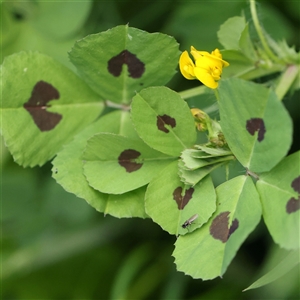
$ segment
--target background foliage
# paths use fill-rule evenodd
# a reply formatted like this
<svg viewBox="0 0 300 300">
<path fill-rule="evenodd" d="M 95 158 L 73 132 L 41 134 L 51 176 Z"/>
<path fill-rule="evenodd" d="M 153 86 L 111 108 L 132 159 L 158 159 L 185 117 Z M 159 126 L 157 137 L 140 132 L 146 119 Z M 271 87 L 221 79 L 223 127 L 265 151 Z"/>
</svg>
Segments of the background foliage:
<svg viewBox="0 0 300 300">
<path fill-rule="evenodd" d="M 242 246 L 223 279 L 206 282 L 192 279 L 176 270 L 171 255 L 175 239 L 149 220 L 135 219 L 117 219 L 99 214 L 82 200 L 64 191 L 50 176 L 51 163 L 40 168 L 24 169 L 15 164 L 2 144 L 1 166 L 2 170 L 1 184 L 2 188 L 2 261 L 3 299 L 211 299 L 247 299 L 270 298 L 292 299 L 297 296 L 298 270 L 293 270 L 276 282 L 257 290 L 242 293 L 240 292 L 287 254 L 273 243 L 262 221 Z M 242 8 L 248 21 L 250 17 L 247 1 L 222 2 L 204 1 L 101 1 L 61 2 L 29 1 L 11 2 L 1 1 L 2 35 L 1 62 L 4 57 L 21 50 L 38 50 L 53 57 L 73 69 L 66 55 L 76 40 L 88 34 L 102 31 L 121 24 L 125 24 L 151 32 L 160 32 L 173 35 L 180 44 L 180 50 L 188 49 L 192 45 L 200 49 L 212 49 L 219 46 L 216 33 L 222 23 L 229 17 L 240 15 Z M 295 44 L 298 51 L 300 46 L 299 31 L 300 10 L 297 1 L 261 1 L 258 7 L 263 24 L 274 39 L 285 37 L 290 45 Z M 283 101 L 294 121 L 294 140 L 290 153 L 299 150 L 299 100 L 299 91 Z M 181 74 L 176 74 L 168 86 L 177 91 L 198 85 L 197 82 L 183 80 Z M 190 105 L 202 101 L 198 98 L 189 100 Z M 213 103 L 208 99 L 202 105 L 207 106 Z M 215 174 L 216 178 L 223 174 Z"/>
</svg>

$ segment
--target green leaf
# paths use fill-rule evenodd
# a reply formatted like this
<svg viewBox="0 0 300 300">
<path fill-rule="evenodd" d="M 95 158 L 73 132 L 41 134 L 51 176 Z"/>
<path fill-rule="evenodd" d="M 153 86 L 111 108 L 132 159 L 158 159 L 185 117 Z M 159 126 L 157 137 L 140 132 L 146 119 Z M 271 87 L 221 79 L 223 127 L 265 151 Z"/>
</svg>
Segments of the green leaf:
<svg viewBox="0 0 300 300">
<path fill-rule="evenodd" d="M 128 27 L 128 25 L 121 25 L 101 33 L 90 35 L 76 42 L 70 53 L 70 60 L 77 68 L 83 79 L 98 93 L 104 98 L 117 103 L 129 103 L 136 92 L 148 86 L 159 85 L 163 85 L 169 81 L 175 73 L 179 57 L 178 43 L 170 36 L 160 33 L 150 33 L 134 28 Z"/>
<path fill-rule="evenodd" d="M 106 214 L 108 213 L 114 217 L 123 218 L 133 218 L 131 217 L 147 218 L 148 216 L 145 211 L 144 199 L 146 191 L 146 186 L 144 186 L 120 195 L 109 194 L 106 204 L 104 213 Z"/>
<path fill-rule="evenodd" d="M 241 51 L 242 55 L 249 59 L 251 62 L 251 66 L 257 60 L 257 56 L 249 34 L 249 26 L 246 22 L 244 17 L 240 17 L 236 16 L 238 17 L 233 17 L 229 19 L 221 26 L 219 32 L 218 30 L 218 35 L 219 41 L 227 50 L 232 51 L 232 50 Z M 229 59 L 231 68 L 232 64 L 231 59 Z M 226 54 L 223 59 L 227 59 Z"/>
<path fill-rule="evenodd" d="M 249 24 L 246 24 L 245 28 L 244 29 L 241 34 L 241 36 L 239 40 L 239 47 L 245 56 L 247 57 L 254 62 L 258 59 L 256 52 L 250 37 L 249 32 Z"/>
<path fill-rule="evenodd" d="M 223 69 L 222 76 L 223 79 L 230 77 L 238 77 L 242 79 L 249 80 L 284 71 L 285 66 L 281 64 L 275 64 L 267 67 L 262 64 L 258 66 L 254 61 L 246 56 L 247 52 L 243 53 L 239 50 L 223 50 L 222 53 L 223 59 L 230 63 L 230 67 Z"/>
<path fill-rule="evenodd" d="M 300 263 L 300 257 L 299 252 L 298 250 L 290 252 L 280 263 L 273 268 L 273 269 L 257 280 L 247 288 L 242 291 L 245 291 L 261 287 L 273 282 L 283 276 Z"/>
<path fill-rule="evenodd" d="M 219 42 L 223 45 L 225 49 L 235 50 L 239 50 L 239 41 L 243 31 L 246 25 L 245 18 L 243 17 L 237 16 L 228 19 L 220 26 L 220 30 L 217 33 L 218 38 Z"/>
<path fill-rule="evenodd" d="M 101 112 L 103 108 L 103 103 L 95 93 L 80 79 L 71 71 L 49 57 L 35 52 L 21 52 L 10 56 L 5 59 L 0 71 L 2 96 L 1 106 L 2 124 L 2 132 L 5 142 L 16 162 L 23 166 L 29 166 L 42 165 L 51 158 L 61 149 L 62 145 L 70 141 L 72 137 L 94 120 Z"/>
<path fill-rule="evenodd" d="M 269 172 L 260 175 L 257 184 L 257 189 L 260 195 L 262 204 L 264 221 L 275 243 L 279 244 L 281 248 L 290 249 L 298 249 L 300 245 L 300 229 L 299 225 L 300 211 L 300 173 L 299 169 L 300 161 L 300 151 L 299 151 L 283 159 L 276 167 Z"/>
<path fill-rule="evenodd" d="M 182 151 L 187 148 L 192 147 L 196 140 L 196 131 L 193 117 L 188 106 L 184 100 L 175 92 L 166 87 L 149 87 L 151 88 L 144 89 L 133 98 L 131 115 L 132 121 L 139 136 L 151 147 L 166 154 L 174 156 L 179 156 Z"/>
<path fill-rule="evenodd" d="M 255 65 L 252 60 L 245 56 L 246 55 L 239 50 L 225 50 L 223 51 L 222 52 L 222 58 L 230 63 L 230 65 L 228 68 L 224 68 L 222 74 L 222 78 L 225 79 L 231 77 L 238 77 L 246 79 L 251 79 L 256 77 L 249 77 L 249 75 L 248 74 L 252 72 L 257 70 L 257 67 Z M 264 72 L 267 72 L 269 70 L 264 69 Z"/>
<path fill-rule="evenodd" d="M 76 136 L 73 141 L 68 144 L 61 150 L 53 161 L 52 175 L 55 180 L 67 191 L 74 194 L 79 197 L 84 199 L 93 207 L 98 211 L 118 217 L 138 217 L 145 218 L 144 199 L 145 187 L 120 195 L 110 195 L 102 193 L 90 187 L 83 173 L 83 166 L 81 157 L 88 139 L 97 133 L 102 132 L 110 132 L 134 138 L 138 138 L 131 124 L 129 112 L 117 110 L 102 117 L 97 121 L 91 124 Z"/>
<path fill-rule="evenodd" d="M 210 1 L 180 1 L 175 4 L 177 8 L 172 11 L 171 17 L 167 19 L 165 30 L 171 34 L 180 37 L 180 42 L 182 49 L 189 49 L 192 44 L 195 48 L 200 50 L 211 49 L 211 50 L 215 49 L 218 42 L 216 33 L 219 29 L 220 25 L 232 16 L 240 14 L 241 10 L 245 8 L 245 1 L 220 1 L 216 2 Z"/>
<path fill-rule="evenodd" d="M 177 161 L 174 161 L 166 167 L 163 171 L 149 183 L 146 193 L 145 200 L 145 207 L 148 215 L 165 230 L 172 234 L 185 234 L 196 229 L 206 223 L 216 208 L 216 197 L 214 187 L 209 175 L 194 187 L 184 185 L 180 180 L 177 174 Z M 196 214 L 198 214 L 198 216 L 194 222 L 187 228 L 183 228 L 182 224 Z"/>
<path fill-rule="evenodd" d="M 9 9 L 9 5 L 12 5 L 12 3 L 8 4 L 7 1 L 4 5 L 1 0 L 0 8 L 1 16 L 1 31 L 2 29 L 0 42 L 2 53 L 1 51 L 1 56 L 0 58 L 2 63 L 3 58 L 5 55 L 6 50 L 18 35 L 20 30 L 19 29 L 19 24 L 14 19 L 12 14 Z M 33 3 L 23 2 L 27 8 L 28 5 L 30 7 Z"/>
<path fill-rule="evenodd" d="M 195 149 L 196 148 L 206 153 L 207 154 L 209 154 L 209 156 L 206 155 L 205 157 L 209 157 L 222 156 L 230 155 L 233 153 L 230 150 L 222 148 L 215 148 L 202 145 L 195 145 Z M 201 157 L 203 156 L 199 156 L 197 157 Z"/>
<path fill-rule="evenodd" d="M 180 178 L 180 179 L 184 184 L 193 186 L 195 185 L 206 176 L 216 169 L 223 165 L 225 162 L 218 163 L 211 165 L 205 166 L 195 170 L 191 170 L 186 168 L 182 160 L 178 160 L 178 174 Z"/>
<path fill-rule="evenodd" d="M 261 85 L 235 78 L 231 78 L 221 82 L 219 91 L 220 95 L 220 110 L 221 126 L 227 142 L 232 152 L 243 166 L 254 172 L 265 172 L 271 170 L 287 153 L 290 147 L 292 140 L 292 122 L 290 117 L 284 106 L 278 99 L 274 91 L 266 88 Z"/>
<path fill-rule="evenodd" d="M 1 51 L 2 58 L 17 52 L 29 50 L 38 51 L 49 56 L 62 63 L 72 70 L 75 68 L 68 59 L 67 53 L 77 39 L 81 38 L 84 30 L 82 27 L 89 16 L 92 1 L 63 1 L 6 1 L 1 6 L 1 17 L 3 34 L 1 38 L 3 41 Z M 72 10 L 72 14 L 68 13 Z"/>
<path fill-rule="evenodd" d="M 181 156 L 183 164 L 183 167 L 188 170 L 194 170 L 210 165 L 214 165 L 218 163 L 223 162 L 226 160 L 230 160 L 234 159 L 234 156 L 227 156 L 202 159 L 192 157 L 189 155 L 184 155 L 186 154 L 184 151 L 183 154 Z"/>
<path fill-rule="evenodd" d="M 209 158 L 220 157 L 230 155 L 233 153 L 231 151 L 220 148 L 214 148 L 216 149 L 210 148 L 214 151 L 214 155 L 209 153 L 198 149 L 200 149 L 203 147 L 200 145 L 196 145 L 194 146 L 196 149 L 186 149 L 181 153 L 184 154 L 188 155 L 191 157 L 196 158 L 200 158 L 204 159 Z"/>
<path fill-rule="evenodd" d="M 183 154 L 185 153 L 191 157 L 196 158 L 204 158 L 202 159 L 214 157 L 214 155 L 208 154 L 205 152 L 200 150 L 194 149 L 186 149 L 181 153 Z M 195 147 L 198 145 L 193 146 Z"/>
<path fill-rule="evenodd" d="M 186 149 L 182 152 L 181 157 L 182 162 L 181 167 L 182 169 L 186 170 L 190 170 L 192 171 L 206 166 L 218 164 L 218 163 L 223 162 L 234 159 L 234 155 L 226 155 L 225 153 L 229 154 L 233 154 L 230 151 L 221 149 L 222 148 L 212 148 L 204 146 L 199 145 L 195 145 L 196 148 L 203 149 L 208 149 L 206 150 L 210 152 L 205 152 L 200 150 L 190 149 Z M 198 153 L 194 152 L 198 150 Z M 209 154 L 209 157 L 205 156 Z M 213 155 L 215 152 L 216 156 Z M 200 154 L 200 157 L 196 157 L 199 156 Z M 205 153 L 204 155 L 202 154 Z"/>
<path fill-rule="evenodd" d="M 239 176 L 220 185 L 216 188 L 217 198 L 217 209 L 214 213 L 209 222 L 192 233 L 178 238 L 175 244 L 175 249 L 173 253 L 178 270 L 195 278 L 200 278 L 204 280 L 212 279 L 218 276 L 222 276 L 242 243 L 259 222 L 261 214 L 261 207 L 259 201 L 259 197 L 251 178 L 246 176 Z"/>
<path fill-rule="evenodd" d="M 63 1 L 38 1 L 37 6 L 38 13 L 35 11 L 35 17 L 32 22 L 34 27 L 38 30 L 42 31 L 43 35 L 57 39 L 65 39 L 77 33 L 83 26 L 88 16 L 92 6 L 92 0 L 85 0 L 83 1 L 74 1 L 70 2 L 66 1 L 62 2 Z M 72 11 L 72 14 L 69 12 Z"/>
<path fill-rule="evenodd" d="M 295 47 L 296 46 L 289 47 L 289 46 L 286 41 L 287 40 L 281 40 L 283 41 L 276 42 L 269 36 L 267 36 L 267 39 L 269 44 L 278 56 L 278 57 L 283 59 L 284 60 L 286 64 L 299 64 L 300 62 L 300 52 L 296 52 Z"/>
<path fill-rule="evenodd" d="M 104 133 L 100 133 L 89 139 L 83 156 L 84 164 L 84 173 L 90 185 L 95 189 L 104 193 L 117 194 L 121 194 L 138 188 L 148 184 L 153 177 L 162 169 L 170 163 L 174 158 L 161 153 L 150 148 L 140 140 L 132 139 L 119 135 Z"/>
</svg>

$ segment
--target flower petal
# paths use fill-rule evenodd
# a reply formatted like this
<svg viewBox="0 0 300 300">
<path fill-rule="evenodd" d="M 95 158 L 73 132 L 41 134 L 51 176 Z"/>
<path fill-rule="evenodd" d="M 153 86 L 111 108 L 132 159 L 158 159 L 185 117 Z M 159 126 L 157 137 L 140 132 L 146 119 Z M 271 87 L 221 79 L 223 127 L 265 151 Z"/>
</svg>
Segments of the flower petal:
<svg viewBox="0 0 300 300">
<path fill-rule="evenodd" d="M 222 59 L 222 55 L 220 51 L 216 48 L 215 50 L 211 52 L 211 54 L 207 52 L 203 51 L 198 51 L 198 53 L 203 55 L 208 58 L 211 57 L 209 58 L 216 60 L 214 61 L 219 61 L 221 67 L 225 67 L 229 66 L 229 63 L 226 61 Z"/>
<path fill-rule="evenodd" d="M 216 82 L 208 70 L 203 68 L 197 67 L 195 67 L 194 70 L 195 75 L 197 78 L 199 80 L 205 85 L 210 88 L 214 89 L 218 87 L 218 82 Z"/>
<path fill-rule="evenodd" d="M 202 56 L 202 57 L 196 60 L 196 67 L 204 68 L 205 69 L 211 73 L 215 71 L 217 68 L 219 71 L 220 76 L 222 72 L 222 61 L 221 61 L 210 56 Z"/>
<path fill-rule="evenodd" d="M 196 62 L 194 63 L 186 50 L 181 54 L 179 62 L 180 70 L 183 76 L 187 79 L 197 79 L 205 85 L 210 88 L 214 89 L 218 87 L 218 83 L 217 81 L 221 79 L 221 76 L 223 67 L 229 66 L 228 62 L 222 59 L 222 55 L 219 49 L 217 48 L 210 53 L 205 51 L 198 51 L 195 47 L 191 46 L 191 54 Z"/>
<path fill-rule="evenodd" d="M 220 59 L 222 59 L 222 54 L 221 54 L 219 49 L 217 48 L 211 52 L 211 55 L 218 57 Z"/>
<path fill-rule="evenodd" d="M 195 61 L 201 57 L 202 57 L 207 54 L 209 55 L 209 53 L 204 51 L 200 51 L 196 50 L 192 45 L 191 47 L 191 51 L 190 51 L 193 56 Z"/>
<path fill-rule="evenodd" d="M 194 68 L 195 66 L 189 55 L 187 51 L 184 51 L 181 55 L 179 60 L 179 64 L 180 70 L 182 74 L 185 78 L 190 80 L 195 79 L 194 72 Z"/>
</svg>

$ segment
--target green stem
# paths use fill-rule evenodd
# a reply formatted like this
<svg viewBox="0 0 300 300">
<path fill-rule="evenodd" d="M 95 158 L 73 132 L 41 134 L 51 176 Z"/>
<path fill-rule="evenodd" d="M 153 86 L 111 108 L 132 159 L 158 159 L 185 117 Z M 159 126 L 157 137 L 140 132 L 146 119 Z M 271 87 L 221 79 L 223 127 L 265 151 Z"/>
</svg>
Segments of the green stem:
<svg viewBox="0 0 300 300">
<path fill-rule="evenodd" d="M 128 105 L 115 103 L 108 100 L 106 100 L 105 103 L 106 106 L 112 108 L 120 109 L 126 111 L 130 110 L 130 106 Z"/>
<path fill-rule="evenodd" d="M 299 66 L 294 65 L 290 65 L 281 76 L 280 80 L 275 90 L 276 95 L 278 96 L 279 100 L 282 100 L 285 95 L 288 91 L 295 80 L 298 75 L 299 77 L 299 73 L 300 71 Z"/>
<path fill-rule="evenodd" d="M 214 90 L 217 101 L 220 101 L 219 92 L 216 88 L 215 90 Z"/>
<path fill-rule="evenodd" d="M 213 104 L 202 109 L 206 114 L 207 114 L 213 113 L 219 110 L 219 107 L 217 102 L 213 103 Z"/>
<path fill-rule="evenodd" d="M 262 28 L 259 23 L 259 22 L 256 9 L 255 0 L 250 0 L 250 8 L 253 21 L 256 31 L 259 37 L 263 47 L 265 51 L 269 58 L 275 62 L 280 62 L 279 58 L 273 53 L 268 44 L 264 36 Z"/>
<path fill-rule="evenodd" d="M 186 99 L 203 94 L 205 94 L 207 91 L 207 87 L 203 85 L 195 88 L 190 89 L 180 92 L 179 91 L 179 95 L 182 97 L 180 98 Z"/>
<path fill-rule="evenodd" d="M 206 122 L 208 134 L 208 137 L 209 139 L 214 136 L 214 132 L 212 126 L 211 120 L 208 116 L 208 121 Z"/>
</svg>

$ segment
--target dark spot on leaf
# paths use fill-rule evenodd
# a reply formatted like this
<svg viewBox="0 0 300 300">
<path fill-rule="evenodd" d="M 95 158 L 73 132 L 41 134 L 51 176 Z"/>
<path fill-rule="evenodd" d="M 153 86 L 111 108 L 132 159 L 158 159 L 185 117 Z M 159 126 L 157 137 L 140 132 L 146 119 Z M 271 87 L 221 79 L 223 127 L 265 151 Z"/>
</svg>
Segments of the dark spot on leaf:
<svg viewBox="0 0 300 300">
<path fill-rule="evenodd" d="M 166 125 L 170 125 L 173 129 L 176 125 L 176 120 L 173 118 L 165 114 L 162 116 L 157 116 L 157 128 L 162 131 L 166 133 L 170 132 L 169 131 L 165 126 Z"/>
<path fill-rule="evenodd" d="M 228 234 L 229 232 L 228 228 L 228 224 L 229 212 L 224 212 L 215 217 L 210 227 L 210 234 L 216 239 L 218 239 L 225 243 L 227 240 Z"/>
<path fill-rule="evenodd" d="M 229 232 L 227 240 L 228 240 L 231 235 L 232 234 L 233 234 L 238 227 L 239 225 L 239 221 L 236 219 L 235 218 L 232 222 L 232 223 L 229 229 Z"/>
<path fill-rule="evenodd" d="M 46 108 L 51 106 L 46 104 L 53 99 L 59 99 L 60 96 L 58 90 L 48 83 L 43 81 L 37 82 L 32 91 L 30 99 L 23 105 L 25 109 L 29 112 L 38 128 L 42 131 L 49 131 L 55 128 L 55 126 L 59 123 L 62 118 L 61 114 L 46 111 Z"/>
<path fill-rule="evenodd" d="M 139 157 L 141 154 L 141 153 L 133 149 L 129 149 L 122 151 L 118 158 L 118 161 L 121 166 L 125 168 L 126 172 L 130 173 L 139 170 L 142 166 L 144 164 L 135 162 L 135 159 Z"/>
<path fill-rule="evenodd" d="M 252 135 L 254 135 L 256 131 L 258 131 L 258 135 L 257 139 L 260 143 L 264 138 L 264 137 L 266 130 L 263 119 L 259 118 L 252 118 L 249 120 L 247 120 L 246 124 L 246 128 L 248 132 Z"/>
<path fill-rule="evenodd" d="M 192 198 L 193 192 L 194 194 L 194 190 L 192 187 L 187 190 L 185 190 L 185 193 L 183 197 L 182 196 L 182 187 L 178 187 L 174 190 L 173 194 L 173 198 L 176 202 L 179 210 L 185 209 L 184 208 Z"/>
<path fill-rule="evenodd" d="M 13 12 L 12 13 L 12 14 L 15 20 L 20 21 L 24 20 L 25 18 L 24 14 L 23 14 L 20 12 L 15 11 Z"/>
<path fill-rule="evenodd" d="M 145 67 L 144 63 L 137 58 L 136 55 L 127 50 L 124 50 L 117 55 L 111 58 L 108 62 L 108 70 L 112 75 L 116 77 L 120 76 L 122 69 L 123 64 L 126 64 L 128 68 L 129 76 L 133 78 L 140 78 L 144 72 L 145 71 Z"/>
<path fill-rule="evenodd" d="M 300 209 L 300 197 L 297 198 L 299 199 L 292 198 L 287 202 L 286 207 L 286 212 L 289 214 L 293 213 L 294 212 L 295 212 Z"/>
<path fill-rule="evenodd" d="M 218 215 L 218 216 L 214 218 L 210 227 L 210 234 L 211 234 L 213 238 L 221 240 L 224 243 L 228 240 L 231 234 L 233 234 L 238 227 L 239 223 L 237 219 L 234 219 L 230 227 L 231 228 L 228 228 L 229 216 L 230 212 L 223 212 Z"/>
<path fill-rule="evenodd" d="M 300 176 L 296 178 L 295 178 L 292 183 L 291 185 L 294 190 L 300 194 Z"/>
</svg>

